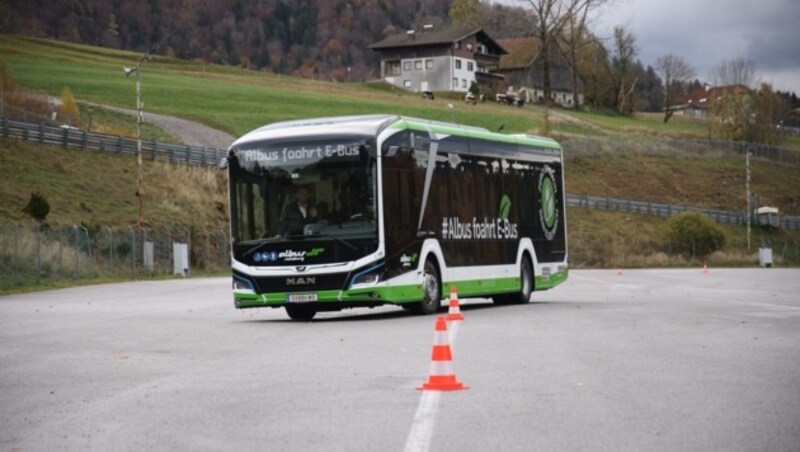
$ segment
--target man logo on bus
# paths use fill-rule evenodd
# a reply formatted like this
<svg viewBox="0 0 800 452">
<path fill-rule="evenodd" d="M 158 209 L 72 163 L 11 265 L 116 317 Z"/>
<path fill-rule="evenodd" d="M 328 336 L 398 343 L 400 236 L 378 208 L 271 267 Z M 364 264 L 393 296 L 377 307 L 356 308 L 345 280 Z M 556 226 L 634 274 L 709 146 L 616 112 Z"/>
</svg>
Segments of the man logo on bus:
<svg viewBox="0 0 800 452">
<path fill-rule="evenodd" d="M 546 164 L 540 173 L 539 180 L 540 206 L 539 215 L 541 224 L 547 240 L 551 240 L 555 237 L 558 227 L 558 210 L 556 206 L 557 189 L 554 170 Z"/>
</svg>

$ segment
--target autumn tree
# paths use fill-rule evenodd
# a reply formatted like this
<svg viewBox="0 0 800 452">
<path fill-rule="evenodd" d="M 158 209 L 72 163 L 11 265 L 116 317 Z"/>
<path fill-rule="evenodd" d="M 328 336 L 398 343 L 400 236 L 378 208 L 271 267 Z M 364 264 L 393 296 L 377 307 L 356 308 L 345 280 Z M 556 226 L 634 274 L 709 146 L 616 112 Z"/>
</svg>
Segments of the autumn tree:
<svg viewBox="0 0 800 452">
<path fill-rule="evenodd" d="M 750 123 L 755 111 L 753 103 L 752 89 L 755 85 L 755 66 L 752 61 L 742 56 L 738 56 L 732 59 L 724 61 L 713 69 L 714 95 L 709 98 L 708 124 L 710 135 L 729 140 L 746 140 L 749 134 Z"/>
<path fill-rule="evenodd" d="M 479 0 L 453 0 L 453 2 L 449 12 L 449 18 L 452 25 L 456 26 L 473 27 L 477 28 L 483 26 L 483 17 Z"/>
<path fill-rule="evenodd" d="M 753 100 L 754 112 L 755 112 L 750 124 L 750 130 L 747 139 L 749 141 L 774 145 L 780 144 L 780 134 L 781 130 L 777 126 L 788 110 L 788 107 L 784 100 L 775 92 L 770 84 L 766 83 L 762 83 L 758 91 L 752 94 Z"/>
<path fill-rule="evenodd" d="M 10 104 L 9 100 L 13 95 L 16 89 L 16 87 L 9 73 L 5 60 L 0 56 L 0 111 L 4 110 L 6 104 Z M 5 112 L 3 112 L 3 116 L 5 116 Z"/>
<path fill-rule="evenodd" d="M 61 94 L 61 114 L 62 118 L 66 118 L 66 123 L 70 125 L 75 125 L 78 123 L 80 115 L 77 102 L 70 88 L 65 86 Z"/>
<path fill-rule="evenodd" d="M 656 68 L 661 75 L 664 87 L 665 113 L 663 122 L 667 123 L 673 115 L 674 111 L 673 107 L 677 101 L 684 93 L 684 86 L 691 78 L 695 76 L 695 72 L 683 58 L 674 54 L 667 54 L 657 59 Z"/>
</svg>

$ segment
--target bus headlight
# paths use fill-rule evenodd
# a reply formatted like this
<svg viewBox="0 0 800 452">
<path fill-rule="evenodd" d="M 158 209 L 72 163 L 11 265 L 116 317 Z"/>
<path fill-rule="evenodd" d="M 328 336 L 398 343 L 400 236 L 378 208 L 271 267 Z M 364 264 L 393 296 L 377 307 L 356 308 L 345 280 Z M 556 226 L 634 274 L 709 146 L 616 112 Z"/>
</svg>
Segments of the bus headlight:
<svg viewBox="0 0 800 452">
<path fill-rule="evenodd" d="M 254 292 L 253 286 L 251 282 L 239 277 L 234 276 L 233 278 L 232 287 L 233 291 L 238 292 Z"/>
<path fill-rule="evenodd" d="M 379 264 L 363 271 L 355 275 L 352 279 L 350 284 L 350 288 L 357 288 L 357 287 L 374 285 L 380 282 L 382 273 L 382 265 Z"/>
<path fill-rule="evenodd" d="M 380 272 L 375 272 L 373 273 L 369 273 L 356 276 L 353 280 L 351 286 L 364 285 L 372 285 L 378 283 L 380 280 Z"/>
</svg>

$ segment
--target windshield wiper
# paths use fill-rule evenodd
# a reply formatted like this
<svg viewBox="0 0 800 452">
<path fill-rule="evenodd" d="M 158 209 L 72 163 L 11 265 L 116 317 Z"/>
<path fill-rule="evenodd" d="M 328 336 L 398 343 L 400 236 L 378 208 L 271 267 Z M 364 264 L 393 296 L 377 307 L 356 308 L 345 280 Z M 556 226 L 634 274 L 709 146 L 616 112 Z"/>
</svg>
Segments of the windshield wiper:
<svg viewBox="0 0 800 452">
<path fill-rule="evenodd" d="M 308 237 L 314 237 L 331 238 L 344 245 L 350 249 L 355 251 L 357 248 L 356 246 L 346 240 L 334 235 L 330 234 L 316 234 Z"/>
<path fill-rule="evenodd" d="M 267 238 L 269 239 L 262 239 L 260 242 L 249 249 L 242 254 L 243 256 L 247 256 L 256 251 L 265 245 L 265 244 L 272 243 L 272 238 Z"/>
<path fill-rule="evenodd" d="M 260 249 L 265 245 L 271 243 L 275 243 L 275 238 L 291 239 L 304 238 L 307 236 L 301 235 L 293 235 L 291 236 L 287 236 L 285 237 L 279 236 L 262 239 L 263 240 L 249 249 L 242 254 L 243 256 L 247 256 Z"/>
</svg>

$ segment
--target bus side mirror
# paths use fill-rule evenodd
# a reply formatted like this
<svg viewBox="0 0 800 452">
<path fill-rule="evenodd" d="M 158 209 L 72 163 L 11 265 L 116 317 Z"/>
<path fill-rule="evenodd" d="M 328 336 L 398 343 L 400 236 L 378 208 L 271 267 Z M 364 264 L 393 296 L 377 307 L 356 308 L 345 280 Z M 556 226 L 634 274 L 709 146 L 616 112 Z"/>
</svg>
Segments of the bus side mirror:
<svg viewBox="0 0 800 452">
<path fill-rule="evenodd" d="M 224 157 L 218 162 L 217 167 L 220 169 L 227 169 L 228 167 L 228 157 Z"/>
</svg>

